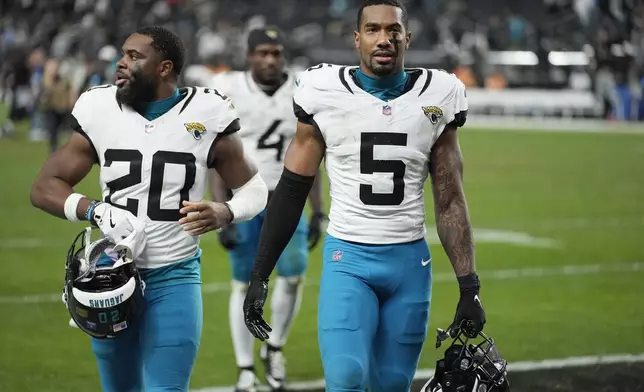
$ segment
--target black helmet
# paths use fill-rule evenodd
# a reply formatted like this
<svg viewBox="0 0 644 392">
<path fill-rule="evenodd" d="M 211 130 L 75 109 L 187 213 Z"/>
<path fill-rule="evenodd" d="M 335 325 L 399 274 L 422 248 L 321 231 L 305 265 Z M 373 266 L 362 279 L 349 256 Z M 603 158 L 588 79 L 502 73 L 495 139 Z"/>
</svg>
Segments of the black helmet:
<svg viewBox="0 0 644 392">
<path fill-rule="evenodd" d="M 451 345 L 446 349 L 444 358 L 438 360 L 434 375 L 422 388 L 420 392 L 510 392 L 506 369 L 507 363 L 501 356 L 492 339 L 481 332 L 476 336 L 483 338 L 479 344 L 470 344 L 469 339 L 463 332 L 464 328 L 460 328 L 455 332 L 438 330 L 436 348 L 440 347 L 443 341 L 455 334 Z"/>
<path fill-rule="evenodd" d="M 131 326 L 136 316 L 143 306 L 144 284 L 133 261 L 131 251 L 123 249 L 116 252 L 116 262 L 112 265 L 104 267 L 97 266 L 98 258 L 106 251 L 113 251 L 115 244 L 105 237 L 91 243 L 92 227 L 88 227 L 77 235 L 67 254 L 65 281 L 63 295 L 63 300 L 73 320 L 82 331 L 95 338 L 110 338 Z"/>
</svg>

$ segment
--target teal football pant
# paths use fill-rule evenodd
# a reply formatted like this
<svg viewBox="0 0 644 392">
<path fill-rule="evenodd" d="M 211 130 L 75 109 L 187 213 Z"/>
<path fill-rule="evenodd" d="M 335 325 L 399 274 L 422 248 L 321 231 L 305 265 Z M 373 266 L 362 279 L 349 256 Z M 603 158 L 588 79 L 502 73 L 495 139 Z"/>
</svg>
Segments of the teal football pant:
<svg viewBox="0 0 644 392">
<path fill-rule="evenodd" d="M 392 245 L 365 245 L 343 241 L 327 234 L 323 252 L 323 269 L 319 297 L 318 320 L 318 339 L 324 371 L 326 390 L 330 392 L 360 392 L 368 388 L 369 392 L 408 392 L 416 370 L 427 330 L 430 309 L 431 289 L 431 259 L 429 249 L 424 239 L 408 243 Z"/>
<path fill-rule="evenodd" d="M 202 328 L 202 306 L 201 285 L 197 283 L 183 283 L 164 287 L 145 288 L 145 307 L 140 317 L 127 329 L 112 339 L 92 339 L 92 348 L 97 360 L 102 389 L 106 392 L 137 392 L 188 391 L 190 377 L 199 347 Z"/>
</svg>

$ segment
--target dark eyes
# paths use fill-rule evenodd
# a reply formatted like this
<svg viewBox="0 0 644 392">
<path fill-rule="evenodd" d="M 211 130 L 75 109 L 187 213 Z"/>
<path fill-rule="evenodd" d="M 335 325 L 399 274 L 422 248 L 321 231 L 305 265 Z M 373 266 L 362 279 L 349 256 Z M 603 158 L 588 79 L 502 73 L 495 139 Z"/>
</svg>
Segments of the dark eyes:
<svg viewBox="0 0 644 392">
<path fill-rule="evenodd" d="M 373 27 L 367 27 L 366 30 L 366 32 L 371 33 L 376 32 L 380 29 Z M 401 32 L 402 31 L 398 28 L 393 28 L 389 29 L 389 32 L 395 34 L 400 34 Z"/>
</svg>

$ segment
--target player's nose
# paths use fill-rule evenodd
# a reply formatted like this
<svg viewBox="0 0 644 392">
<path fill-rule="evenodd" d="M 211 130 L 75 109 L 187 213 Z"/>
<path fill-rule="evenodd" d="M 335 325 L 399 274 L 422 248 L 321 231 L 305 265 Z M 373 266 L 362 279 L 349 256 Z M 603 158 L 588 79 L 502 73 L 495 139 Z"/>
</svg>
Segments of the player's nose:
<svg viewBox="0 0 644 392">
<path fill-rule="evenodd" d="M 385 49 L 392 52 L 396 49 L 395 48 L 391 41 L 391 37 L 387 34 L 385 33 L 383 34 L 381 33 L 378 38 L 376 45 L 378 49 Z"/>
<path fill-rule="evenodd" d="M 123 56 L 116 62 L 117 69 L 125 69 L 127 68 L 127 64 L 125 60 L 125 56 Z"/>
<path fill-rule="evenodd" d="M 265 65 L 271 67 L 273 67 L 277 65 L 277 58 L 276 56 L 268 55 L 265 59 Z"/>
</svg>

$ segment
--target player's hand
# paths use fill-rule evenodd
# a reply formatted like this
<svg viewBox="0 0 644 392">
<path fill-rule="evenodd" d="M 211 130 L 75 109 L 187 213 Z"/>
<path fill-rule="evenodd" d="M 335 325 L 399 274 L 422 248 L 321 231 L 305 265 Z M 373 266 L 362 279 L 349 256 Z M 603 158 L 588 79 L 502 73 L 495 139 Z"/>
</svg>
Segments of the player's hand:
<svg viewBox="0 0 644 392">
<path fill-rule="evenodd" d="M 179 212 L 183 215 L 187 215 L 179 220 L 178 224 L 183 225 L 183 229 L 193 236 L 198 236 L 210 231 L 218 229 L 231 223 L 233 217 L 231 212 L 226 204 L 204 200 L 195 202 L 187 201 L 183 201 L 183 206 Z"/>
<path fill-rule="evenodd" d="M 137 218 L 129 211 L 113 206 L 108 203 L 99 203 L 94 209 L 90 218 L 90 221 L 94 223 L 98 227 L 105 237 L 117 244 L 129 236 L 135 229 L 133 223 Z"/>
<path fill-rule="evenodd" d="M 263 307 L 267 297 L 268 289 L 268 281 L 254 274 L 251 277 L 250 285 L 245 298 L 243 306 L 244 321 L 248 329 L 253 336 L 262 341 L 264 341 L 269 338 L 269 333 L 273 330 L 263 317 Z"/>
<path fill-rule="evenodd" d="M 463 333 L 470 338 L 475 338 L 482 331 L 486 321 L 486 315 L 478 294 L 478 289 L 461 289 L 460 298 L 458 303 L 455 317 L 453 323 L 448 329 L 450 336 L 455 337 L 461 327 L 463 328 Z"/>
<path fill-rule="evenodd" d="M 230 224 L 221 228 L 218 233 L 219 241 L 224 248 L 228 250 L 232 250 L 237 246 L 238 242 L 238 237 L 239 233 L 235 224 Z"/>
<path fill-rule="evenodd" d="M 322 235 L 322 223 L 327 219 L 325 214 L 321 212 L 315 212 L 311 217 L 309 222 L 308 233 L 308 238 L 309 250 L 313 249 L 318 243 Z"/>
</svg>

